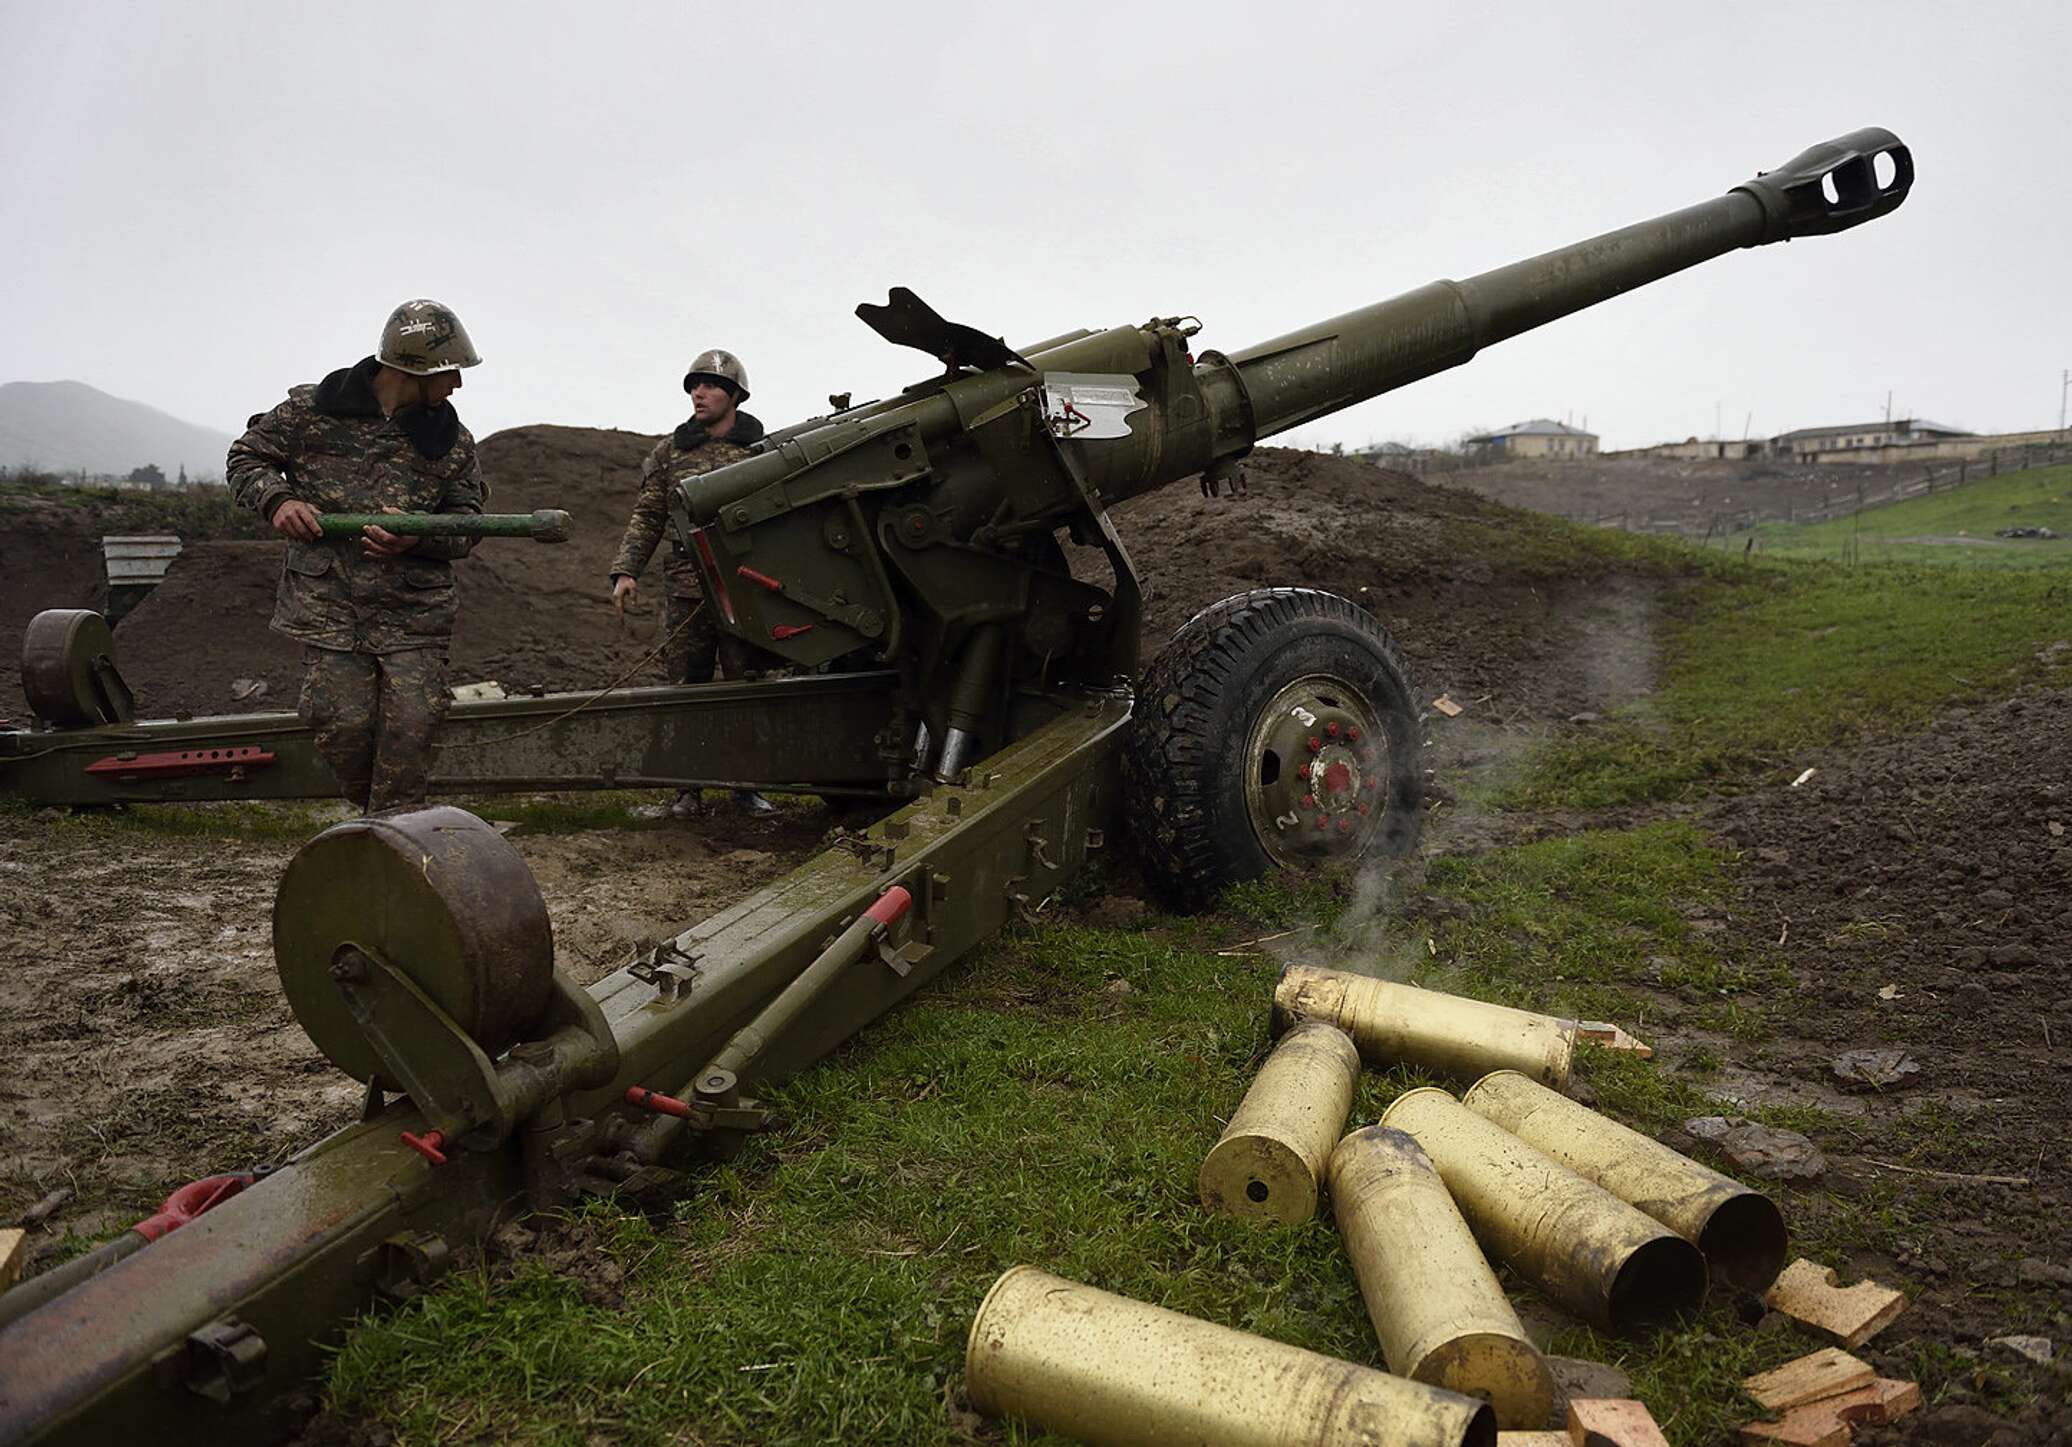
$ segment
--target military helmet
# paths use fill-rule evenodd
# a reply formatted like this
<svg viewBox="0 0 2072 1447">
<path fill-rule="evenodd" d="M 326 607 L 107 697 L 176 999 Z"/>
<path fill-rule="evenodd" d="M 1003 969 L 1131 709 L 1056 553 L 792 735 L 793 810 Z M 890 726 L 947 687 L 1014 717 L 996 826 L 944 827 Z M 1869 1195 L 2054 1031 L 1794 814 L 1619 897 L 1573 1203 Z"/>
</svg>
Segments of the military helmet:
<svg viewBox="0 0 2072 1447">
<path fill-rule="evenodd" d="M 699 354 L 691 364 L 684 377 L 683 386 L 686 393 L 690 393 L 699 379 L 704 378 L 724 383 L 732 390 L 736 402 L 745 401 L 749 395 L 746 371 L 737 356 L 724 350 L 712 349 Z"/>
<path fill-rule="evenodd" d="M 441 303 L 426 298 L 403 302 L 391 314 L 383 329 L 377 357 L 382 363 L 413 375 L 424 376 L 476 366 L 481 360 L 457 314 Z"/>
</svg>

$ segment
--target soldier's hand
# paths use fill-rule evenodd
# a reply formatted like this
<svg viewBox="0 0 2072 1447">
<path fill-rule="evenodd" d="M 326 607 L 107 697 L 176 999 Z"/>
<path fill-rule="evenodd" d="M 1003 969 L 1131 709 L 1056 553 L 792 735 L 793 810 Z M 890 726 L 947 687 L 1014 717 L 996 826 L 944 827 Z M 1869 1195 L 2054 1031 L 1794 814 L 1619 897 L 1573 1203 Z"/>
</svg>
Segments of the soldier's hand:
<svg viewBox="0 0 2072 1447">
<path fill-rule="evenodd" d="M 628 604 L 637 602 L 637 581 L 633 576 L 621 574 L 614 579 L 611 600 L 616 614 L 622 617 Z"/>
<path fill-rule="evenodd" d="M 422 538 L 414 535 L 408 536 L 393 534 L 378 526 L 370 524 L 363 528 L 363 545 L 367 556 L 378 558 L 395 558 L 417 547 Z M 386 506 L 382 511 L 393 513 L 403 510 L 393 506 Z"/>
<path fill-rule="evenodd" d="M 271 524 L 276 531 L 296 540 L 307 542 L 315 542 L 321 535 L 318 510 L 308 503 L 297 499 L 288 499 L 279 504 L 272 515 Z"/>
</svg>

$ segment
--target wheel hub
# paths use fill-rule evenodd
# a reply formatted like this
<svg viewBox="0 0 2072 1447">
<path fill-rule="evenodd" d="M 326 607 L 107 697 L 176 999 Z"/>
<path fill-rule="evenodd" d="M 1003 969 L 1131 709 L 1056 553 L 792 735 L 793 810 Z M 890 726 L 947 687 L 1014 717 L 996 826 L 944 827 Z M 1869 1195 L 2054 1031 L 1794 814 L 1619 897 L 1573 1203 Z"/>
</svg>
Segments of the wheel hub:
<svg viewBox="0 0 2072 1447">
<path fill-rule="evenodd" d="M 1376 710 L 1350 685 L 1340 679 L 1315 674 L 1293 682 L 1276 695 L 1254 724 L 1247 752 L 1247 807 L 1253 827 L 1268 855 L 1284 867 L 1305 867 L 1357 856 L 1365 850 L 1381 820 L 1388 769 L 1387 741 Z"/>
</svg>

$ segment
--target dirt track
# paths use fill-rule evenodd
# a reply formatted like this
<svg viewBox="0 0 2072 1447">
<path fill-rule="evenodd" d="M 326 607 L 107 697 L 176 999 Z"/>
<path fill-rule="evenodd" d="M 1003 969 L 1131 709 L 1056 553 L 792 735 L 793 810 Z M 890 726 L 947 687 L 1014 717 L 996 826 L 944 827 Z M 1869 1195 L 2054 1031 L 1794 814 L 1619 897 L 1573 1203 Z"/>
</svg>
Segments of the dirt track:
<svg viewBox="0 0 2072 1447">
<path fill-rule="evenodd" d="M 1803 788 L 1749 792 L 1698 817 L 1750 864 L 1741 903 L 1704 927 L 1749 951 L 1782 947 L 1802 990 L 1779 1035 L 1754 1046 L 1694 1031 L 1661 1039 L 1666 1065 L 1704 1048 L 1727 1062 L 1706 1088 L 1752 1101 L 1807 1099 L 1846 1123 L 1815 1134 L 1836 1165 L 1816 1189 L 1786 1188 L 1795 1220 L 1899 1202 L 1908 1211 L 1905 1254 L 1857 1261 L 1862 1271 L 1910 1286 L 1915 1307 L 1863 1353 L 1889 1373 L 1910 1377 L 2010 1331 L 2072 1337 L 2064 1101 L 2072 1098 L 2072 1006 L 2062 992 L 2063 942 L 2072 926 L 2072 694 L 2017 697 L 1951 717 L 1918 738 L 1805 760 L 1818 770 Z M 294 842 L 218 840 L 0 813 L 0 933 L 8 942 L 0 1010 L 0 1220 L 62 1184 L 78 1191 L 52 1224 L 88 1232 L 118 1227 L 193 1173 L 277 1157 L 352 1111 L 358 1095 L 304 1044 L 275 995 L 266 929 L 272 888 Z M 1366 598 L 1407 647 L 1421 690 L 1470 704 L 1459 724 L 1433 719 L 1442 789 L 1551 724 L 1646 692 L 1661 577 L 1541 575 L 1524 566 L 1461 557 L 1460 538 L 1500 516 L 1482 498 L 1314 454 L 1263 451 L 1247 498 L 1203 502 L 1190 487 L 1140 499 L 1119 511 L 1121 530 L 1151 584 L 1146 650 L 1213 598 L 1265 582 L 1309 582 Z M 618 632 L 598 587 L 645 438 L 540 427 L 487 440 L 498 507 L 570 506 L 593 527 L 564 549 L 486 548 L 465 565 L 460 677 L 598 685 L 638 656 L 644 639 Z M 811 851 L 829 821 L 809 805 L 762 825 L 728 816 L 644 832 L 517 838 L 547 893 L 563 962 L 585 980 L 614 967 L 632 944 L 692 920 Z M 122 625 L 123 660 L 149 712 L 223 710 L 232 678 L 266 677 L 273 707 L 291 688 L 290 661 L 264 630 L 276 546 L 228 540 L 192 550 L 160 594 Z M 0 537 L 0 632 L 20 626 L 18 598 L 43 585 L 90 604 L 86 529 L 51 518 Z M 1843 1091 L 1829 1068 L 1840 1049 L 1903 1045 L 1924 1068 L 1884 1094 Z M 2027 1179 L 2017 1187 L 1894 1172 L 1882 1137 L 1904 1118 L 1940 1130 L 1926 1170 Z M 1884 1440 L 1978 1442 L 1986 1436 L 1960 1380 L 1942 1404 Z"/>
</svg>

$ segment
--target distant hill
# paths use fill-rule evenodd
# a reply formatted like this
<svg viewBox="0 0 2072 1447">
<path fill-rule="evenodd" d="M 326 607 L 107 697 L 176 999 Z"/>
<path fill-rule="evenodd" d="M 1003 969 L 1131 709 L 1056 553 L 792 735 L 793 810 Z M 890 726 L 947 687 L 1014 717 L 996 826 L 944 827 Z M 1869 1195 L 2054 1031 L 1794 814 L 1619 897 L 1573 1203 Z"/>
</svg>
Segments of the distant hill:
<svg viewBox="0 0 2072 1447">
<path fill-rule="evenodd" d="M 190 477 L 221 477 L 230 436 L 183 421 L 142 403 L 114 397 L 78 381 L 0 383 L 0 467 L 33 466 L 60 473 L 84 470 L 91 475 L 125 475 L 141 465 L 156 464 L 170 480 L 184 466 Z"/>
</svg>

